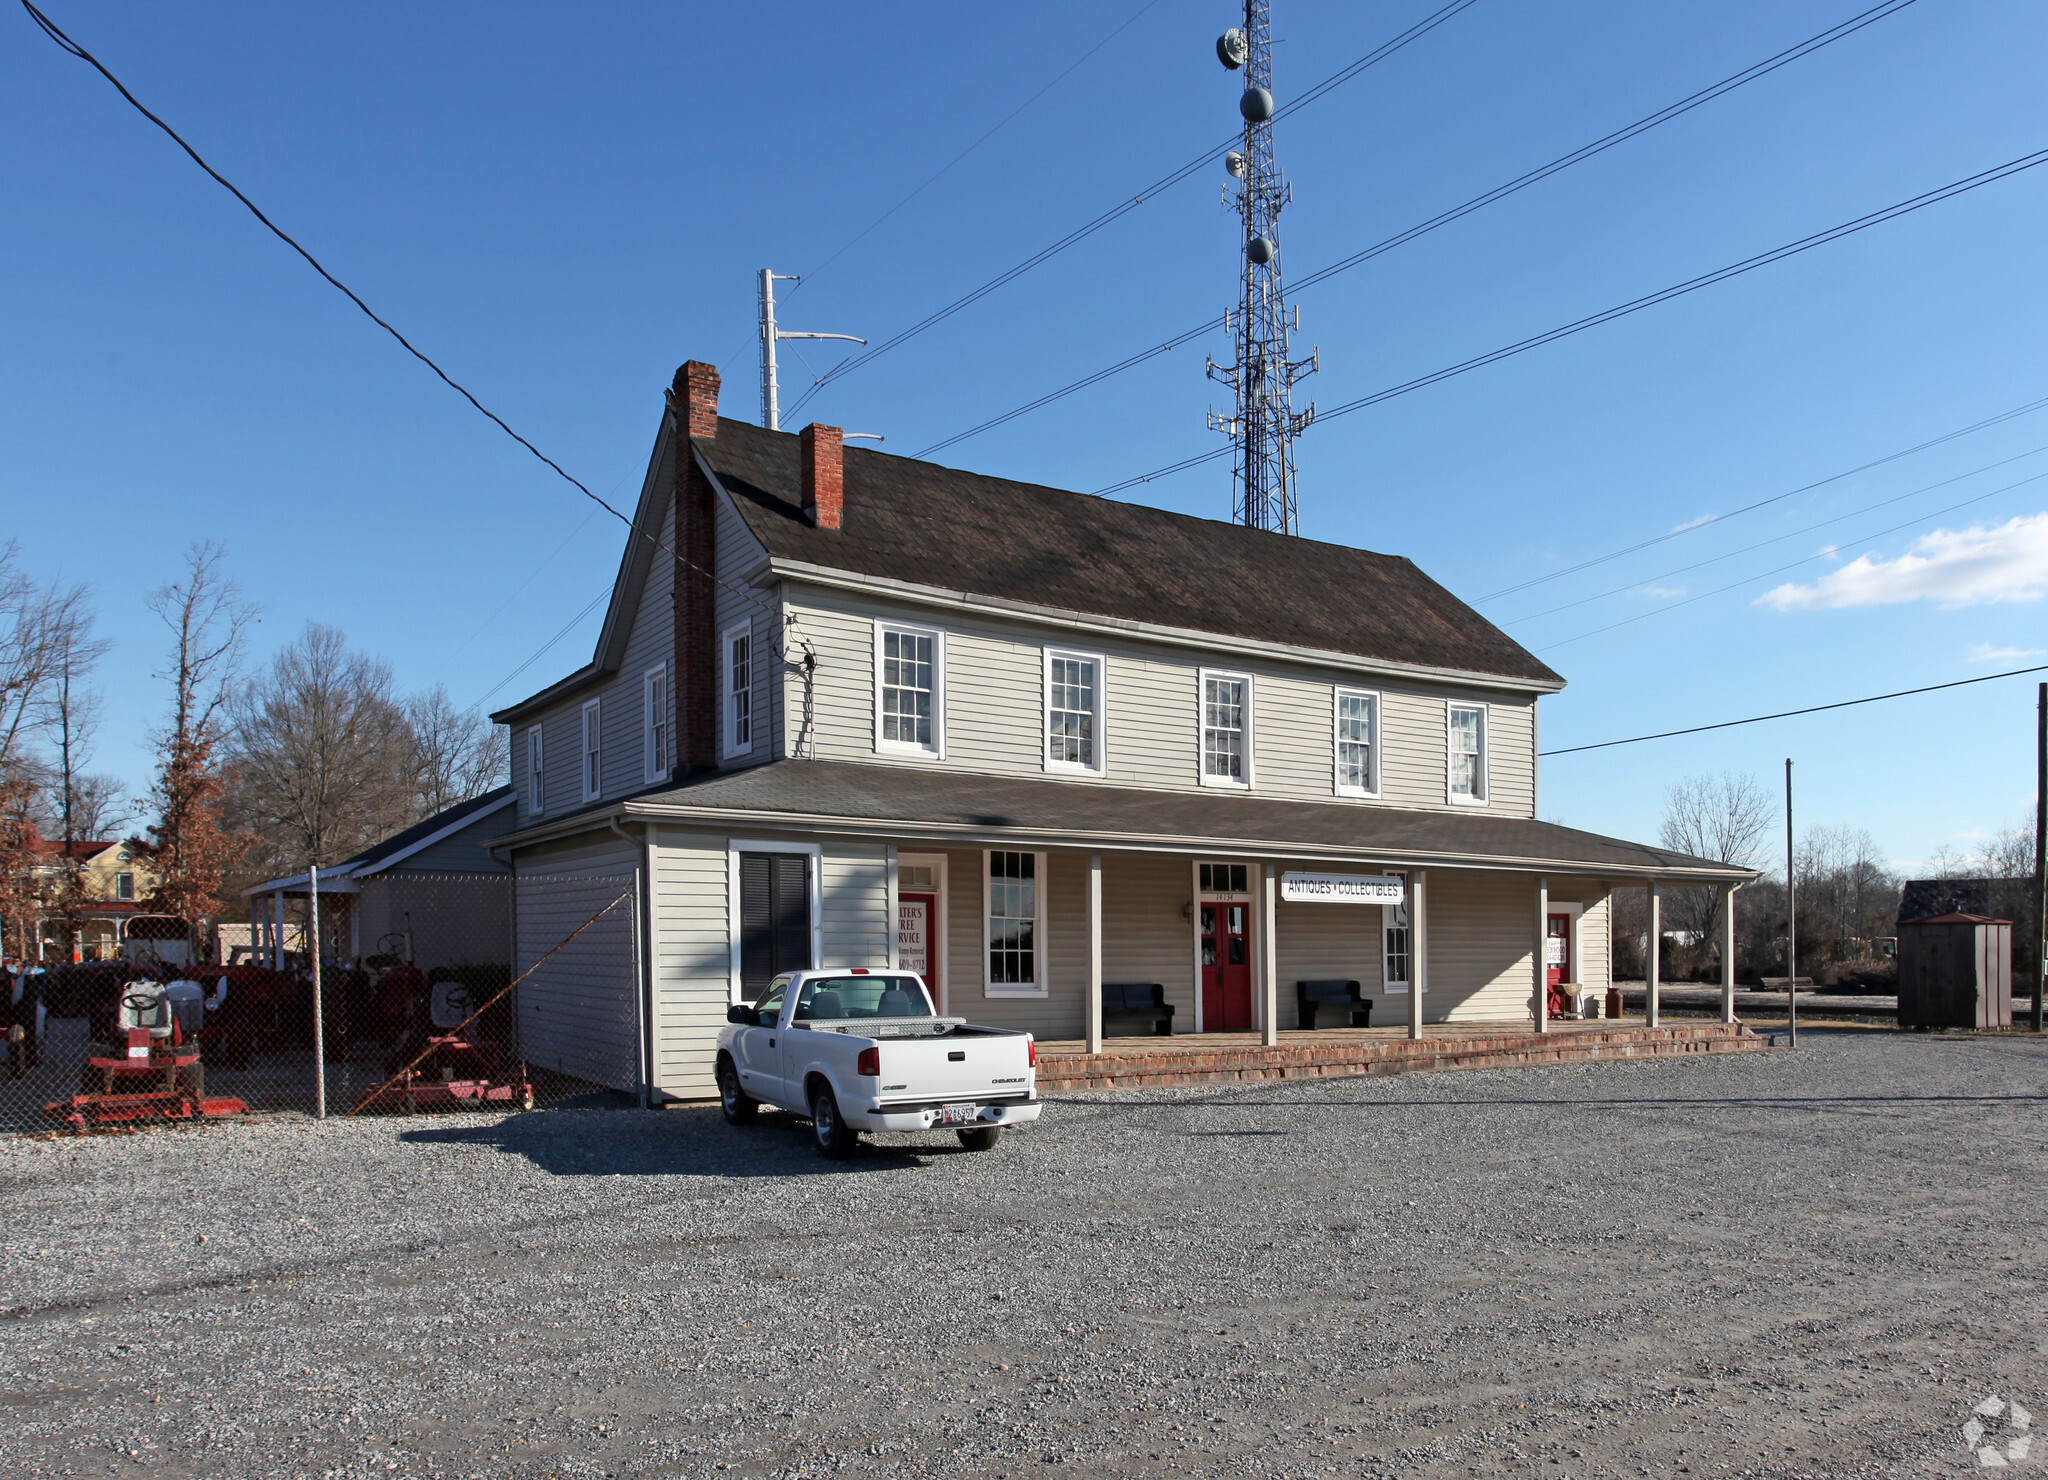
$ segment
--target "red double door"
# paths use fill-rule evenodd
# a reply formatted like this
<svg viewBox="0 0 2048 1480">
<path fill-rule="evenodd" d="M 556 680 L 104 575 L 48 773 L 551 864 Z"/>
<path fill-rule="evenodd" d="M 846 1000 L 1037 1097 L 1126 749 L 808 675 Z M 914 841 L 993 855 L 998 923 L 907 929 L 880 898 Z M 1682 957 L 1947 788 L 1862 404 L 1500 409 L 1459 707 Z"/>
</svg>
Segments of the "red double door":
<svg viewBox="0 0 2048 1480">
<path fill-rule="evenodd" d="M 1202 969 L 1203 1031 L 1248 1031 L 1253 1027 L 1251 962 L 1249 948 L 1249 905 L 1232 903 L 1206 903 L 1200 906 L 1200 945 Z"/>
</svg>

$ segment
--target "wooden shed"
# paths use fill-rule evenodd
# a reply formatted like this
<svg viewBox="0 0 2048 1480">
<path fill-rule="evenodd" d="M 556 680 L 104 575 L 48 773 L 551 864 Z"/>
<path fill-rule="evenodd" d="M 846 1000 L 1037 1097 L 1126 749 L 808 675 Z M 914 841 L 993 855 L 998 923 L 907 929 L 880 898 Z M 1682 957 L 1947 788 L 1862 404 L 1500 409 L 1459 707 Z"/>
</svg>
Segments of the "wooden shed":
<svg viewBox="0 0 2048 1480">
<path fill-rule="evenodd" d="M 1901 1027 L 2009 1027 L 2012 1023 L 2011 955 L 2011 922 L 1973 914 L 1951 913 L 1899 923 L 1898 1021 Z"/>
</svg>

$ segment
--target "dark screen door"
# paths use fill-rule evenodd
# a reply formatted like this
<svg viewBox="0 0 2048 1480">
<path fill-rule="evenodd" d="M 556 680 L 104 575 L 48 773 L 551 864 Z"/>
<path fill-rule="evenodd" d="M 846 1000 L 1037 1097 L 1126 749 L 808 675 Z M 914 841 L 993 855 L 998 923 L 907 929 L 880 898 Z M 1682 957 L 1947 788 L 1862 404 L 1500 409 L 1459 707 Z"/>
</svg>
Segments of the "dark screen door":
<svg viewBox="0 0 2048 1480">
<path fill-rule="evenodd" d="M 811 914 L 809 892 L 808 854 L 741 853 L 740 858 L 740 892 L 742 996 L 748 1002 L 757 1001 L 777 974 L 811 967 Z"/>
</svg>

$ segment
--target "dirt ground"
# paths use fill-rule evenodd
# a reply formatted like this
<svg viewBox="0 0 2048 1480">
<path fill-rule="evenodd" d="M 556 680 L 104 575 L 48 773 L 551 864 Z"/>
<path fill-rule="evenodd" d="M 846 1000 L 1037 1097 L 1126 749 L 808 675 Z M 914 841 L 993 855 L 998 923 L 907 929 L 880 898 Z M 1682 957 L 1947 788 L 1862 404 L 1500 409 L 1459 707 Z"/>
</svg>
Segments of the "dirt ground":
<svg viewBox="0 0 2048 1480">
<path fill-rule="evenodd" d="M 820 1162 L 786 1116 L 734 1131 L 706 1109 L 314 1124 L 296 1118 L 91 1141 L 0 1140 L 0 1471 L 10 1475 L 650 1477 L 823 1476 L 1924 1476 L 1978 1470 L 1963 1425 L 2018 1473 L 2038 1465 L 2031 1413 L 2048 1429 L 2047 1043 L 2025 1037 L 1814 1030 L 1797 1052 L 1062 1099 L 991 1154 L 966 1154 L 944 1136 L 879 1138 L 848 1164 Z"/>
</svg>

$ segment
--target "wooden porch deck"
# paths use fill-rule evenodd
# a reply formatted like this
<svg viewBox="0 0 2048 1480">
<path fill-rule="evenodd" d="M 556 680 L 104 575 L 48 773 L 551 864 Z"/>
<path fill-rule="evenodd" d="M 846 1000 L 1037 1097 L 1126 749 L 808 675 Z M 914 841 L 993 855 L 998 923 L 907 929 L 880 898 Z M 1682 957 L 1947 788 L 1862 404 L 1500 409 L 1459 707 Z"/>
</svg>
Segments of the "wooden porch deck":
<svg viewBox="0 0 2048 1480">
<path fill-rule="evenodd" d="M 1408 1039 L 1406 1026 L 1280 1031 L 1277 1045 L 1267 1048 L 1253 1032 L 1105 1038 L 1103 1054 L 1089 1055 L 1082 1040 L 1040 1041 L 1038 1050 L 1040 1093 L 1222 1084 L 1305 1078 L 1356 1077 L 1455 1069 L 1522 1067 L 1603 1060 L 1770 1051 L 1773 1043 L 1739 1023 L 1689 1022 L 1653 1027 L 1625 1020 L 1557 1021 L 1542 1035 L 1523 1022 L 1430 1024 L 1419 1041 Z"/>
</svg>

